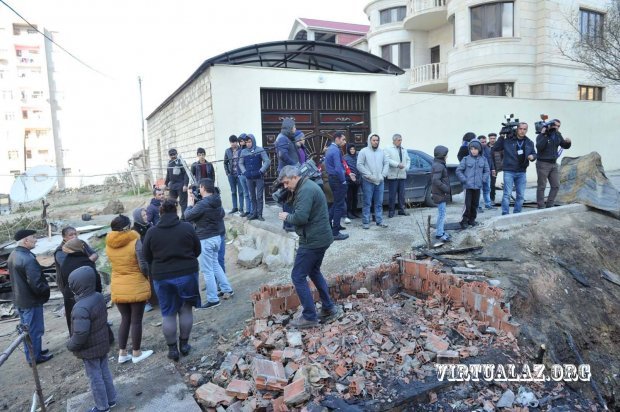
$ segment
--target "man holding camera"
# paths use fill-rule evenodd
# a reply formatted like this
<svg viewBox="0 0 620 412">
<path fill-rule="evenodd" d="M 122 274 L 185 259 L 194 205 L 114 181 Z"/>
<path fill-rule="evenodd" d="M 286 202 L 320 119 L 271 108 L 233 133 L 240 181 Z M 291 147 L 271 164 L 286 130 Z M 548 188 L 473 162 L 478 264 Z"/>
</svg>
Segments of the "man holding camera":
<svg viewBox="0 0 620 412">
<path fill-rule="evenodd" d="M 493 152 L 503 151 L 503 167 L 504 183 L 502 203 L 502 216 L 509 213 L 510 198 L 514 186 L 516 190 L 516 198 L 513 213 L 520 213 L 523 205 L 526 182 L 526 170 L 530 163 L 536 159 L 536 153 L 533 141 L 526 136 L 528 128 L 528 124 L 524 122 L 520 122 L 517 126 L 516 135 L 512 132 L 507 135 L 501 135 L 493 147 Z"/>
<path fill-rule="evenodd" d="M 334 239 L 330 225 L 326 199 L 322 189 L 308 177 L 301 177 L 299 167 L 289 165 L 283 167 L 279 175 L 279 180 L 288 191 L 292 192 L 292 198 L 288 201 L 292 203 L 291 212 L 279 212 L 279 219 L 295 227 L 295 231 L 299 236 L 299 247 L 296 254 L 291 276 L 297 294 L 303 307 L 302 315 L 288 323 L 292 327 L 300 329 L 318 326 L 319 320 L 323 323 L 331 322 L 342 315 L 342 311 L 330 298 L 327 283 L 320 270 L 321 265 L 326 251 Z M 308 286 L 307 277 L 312 281 L 318 291 L 322 304 L 321 313 L 317 316 L 316 310 L 312 294 Z"/>
<path fill-rule="evenodd" d="M 543 127 L 536 140 L 536 147 L 538 154 L 536 166 L 537 172 L 537 203 L 538 209 L 549 208 L 554 206 L 555 199 L 559 189 L 559 178 L 558 167 L 556 162 L 559 155 L 558 148 L 567 149 L 571 147 L 571 140 L 563 137 L 559 131 L 561 124 L 560 120 L 554 119 L 549 126 Z M 550 189 L 546 202 L 544 197 L 547 181 L 549 181 Z"/>
</svg>

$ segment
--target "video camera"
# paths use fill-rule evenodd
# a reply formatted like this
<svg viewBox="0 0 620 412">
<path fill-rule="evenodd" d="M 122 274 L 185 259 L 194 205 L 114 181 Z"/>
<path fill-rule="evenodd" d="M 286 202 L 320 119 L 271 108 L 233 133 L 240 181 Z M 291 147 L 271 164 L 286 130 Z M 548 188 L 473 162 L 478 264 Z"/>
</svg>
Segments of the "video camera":
<svg viewBox="0 0 620 412">
<path fill-rule="evenodd" d="M 514 114 L 510 114 L 505 116 L 506 122 L 502 123 L 501 122 L 502 128 L 499 133 L 500 136 L 504 136 L 506 140 L 511 138 L 516 137 L 516 131 L 518 127 L 519 123 L 519 118 L 514 118 Z"/>
<path fill-rule="evenodd" d="M 538 134 L 542 133 L 542 129 L 545 128 L 545 134 L 549 134 L 553 128 L 549 126 L 553 126 L 555 125 L 555 121 L 554 119 L 550 120 L 548 120 L 549 116 L 545 114 L 540 114 L 541 121 L 536 122 L 535 125 L 536 134 Z"/>
<path fill-rule="evenodd" d="M 277 178 L 274 182 L 272 187 L 273 189 L 272 197 L 277 203 L 282 204 L 289 202 L 292 196 L 292 192 L 284 187 L 283 183 Z M 323 179 L 322 178 L 321 174 L 315 162 L 311 159 L 309 159 L 299 167 L 300 174 L 300 178 L 309 178 L 313 180 Z"/>
</svg>

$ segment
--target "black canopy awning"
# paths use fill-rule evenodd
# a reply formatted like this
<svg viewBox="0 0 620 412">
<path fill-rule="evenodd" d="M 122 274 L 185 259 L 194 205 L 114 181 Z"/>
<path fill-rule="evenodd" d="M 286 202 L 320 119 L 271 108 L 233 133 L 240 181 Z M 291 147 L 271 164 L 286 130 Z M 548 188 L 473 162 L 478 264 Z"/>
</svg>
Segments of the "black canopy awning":
<svg viewBox="0 0 620 412">
<path fill-rule="evenodd" d="M 205 60 L 189 79 L 185 82 L 152 113 L 146 118 L 148 119 L 168 104 L 177 95 L 210 67 L 217 64 L 228 65 L 244 65 L 266 67 L 313 70 L 400 75 L 404 73 L 402 69 L 392 63 L 370 53 L 361 50 L 338 44 L 322 42 L 298 40 L 291 40 L 257 44 L 236 49 Z"/>
</svg>

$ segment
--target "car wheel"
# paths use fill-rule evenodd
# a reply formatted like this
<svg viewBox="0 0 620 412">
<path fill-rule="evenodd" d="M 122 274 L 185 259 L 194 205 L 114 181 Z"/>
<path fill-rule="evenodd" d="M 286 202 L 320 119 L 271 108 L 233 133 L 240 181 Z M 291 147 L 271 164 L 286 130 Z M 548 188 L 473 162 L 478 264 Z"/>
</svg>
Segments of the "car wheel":
<svg viewBox="0 0 620 412">
<path fill-rule="evenodd" d="M 432 199 L 431 189 L 429 186 L 426 191 L 424 204 L 428 207 L 436 207 L 436 205 L 434 201 Z"/>
</svg>

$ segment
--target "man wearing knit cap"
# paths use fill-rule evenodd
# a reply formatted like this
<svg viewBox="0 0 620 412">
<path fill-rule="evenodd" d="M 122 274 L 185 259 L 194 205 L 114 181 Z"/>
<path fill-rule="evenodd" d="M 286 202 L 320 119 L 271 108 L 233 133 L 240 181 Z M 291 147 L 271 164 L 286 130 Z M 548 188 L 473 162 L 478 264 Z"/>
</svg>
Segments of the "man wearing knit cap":
<svg viewBox="0 0 620 412">
<path fill-rule="evenodd" d="M 20 229 L 15 233 L 14 238 L 17 242 L 17 246 L 10 255 L 7 262 L 13 294 L 13 302 L 18 311 L 21 323 L 27 325 L 32 343 L 32 354 L 25 344 L 25 357 L 30 364 L 33 358 L 37 364 L 45 362 L 52 359 L 53 355 L 47 353 L 48 351 L 42 349 L 42 337 L 44 333 L 44 327 L 43 304 L 49 300 L 50 294 L 50 289 L 40 266 L 31 250 L 35 248 L 37 241 L 35 236 L 36 231 L 28 229 Z"/>
</svg>

